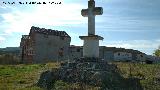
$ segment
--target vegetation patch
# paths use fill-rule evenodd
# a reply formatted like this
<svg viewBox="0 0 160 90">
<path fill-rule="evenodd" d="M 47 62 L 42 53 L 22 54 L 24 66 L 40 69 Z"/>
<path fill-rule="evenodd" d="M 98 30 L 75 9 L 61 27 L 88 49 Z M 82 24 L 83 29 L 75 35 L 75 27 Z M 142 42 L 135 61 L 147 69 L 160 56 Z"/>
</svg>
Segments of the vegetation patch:
<svg viewBox="0 0 160 90">
<path fill-rule="evenodd" d="M 53 68 L 57 68 L 59 67 L 59 63 L 49 63 L 45 64 L 39 64 L 27 65 L 23 64 L 17 65 L 0 65 L 0 90 L 44 90 L 36 86 L 36 84 L 38 80 L 41 73 L 45 71 Z M 122 82 L 125 80 L 117 77 L 122 77 L 126 78 L 126 82 L 128 82 L 128 85 L 125 86 L 128 86 L 132 84 L 130 82 L 134 81 L 132 79 L 132 78 L 136 78 L 136 79 L 140 80 L 140 85 L 146 90 L 160 90 L 160 64 L 146 64 L 130 63 L 126 63 L 122 62 L 124 63 L 113 63 L 116 64 L 119 70 L 119 74 L 122 76 L 118 76 L 114 77 L 113 75 L 107 74 L 110 76 L 106 76 L 106 82 L 107 80 L 106 85 L 109 85 L 110 88 L 115 87 L 115 90 L 119 87 L 125 87 Z M 83 89 L 85 87 L 86 90 L 100 90 L 99 87 L 96 87 L 82 84 L 72 83 L 67 83 L 60 80 L 55 82 L 55 90 L 66 90 L 70 89 L 79 90 Z M 113 82 L 111 83 L 107 84 L 109 83 L 107 82 Z M 113 77 L 111 78 L 107 78 L 108 77 Z"/>
<path fill-rule="evenodd" d="M 27 65 L 23 64 L 15 65 L 0 65 L 0 90 L 43 90 L 41 89 L 35 85 L 37 81 L 38 80 L 40 75 L 42 72 L 47 70 L 50 69 L 59 67 L 59 64 L 55 63 L 49 63 L 45 64 L 37 64 Z"/>
</svg>

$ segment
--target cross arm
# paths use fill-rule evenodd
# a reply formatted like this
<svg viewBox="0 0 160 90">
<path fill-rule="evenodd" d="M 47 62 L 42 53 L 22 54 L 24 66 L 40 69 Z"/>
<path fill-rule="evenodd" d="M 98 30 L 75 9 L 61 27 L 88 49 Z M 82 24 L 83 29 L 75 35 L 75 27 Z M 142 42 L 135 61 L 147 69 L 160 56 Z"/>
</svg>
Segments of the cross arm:
<svg viewBox="0 0 160 90">
<path fill-rule="evenodd" d="M 88 15 L 88 9 L 83 9 L 81 10 L 81 14 L 83 17 L 87 17 Z"/>
<path fill-rule="evenodd" d="M 101 7 L 95 7 L 94 10 L 94 15 L 102 15 L 103 13 L 103 8 Z"/>
<path fill-rule="evenodd" d="M 93 14 L 96 15 L 102 15 L 103 13 L 103 8 L 101 7 L 95 7 L 93 10 Z M 88 15 L 88 9 L 83 9 L 81 10 L 81 14 L 83 17 L 87 17 Z"/>
</svg>

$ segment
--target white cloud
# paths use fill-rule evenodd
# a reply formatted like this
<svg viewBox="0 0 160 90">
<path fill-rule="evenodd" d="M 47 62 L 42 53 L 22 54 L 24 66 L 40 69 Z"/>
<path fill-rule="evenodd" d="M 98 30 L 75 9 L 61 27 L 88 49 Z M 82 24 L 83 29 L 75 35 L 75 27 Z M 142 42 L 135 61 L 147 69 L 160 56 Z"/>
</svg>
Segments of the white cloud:
<svg viewBox="0 0 160 90">
<path fill-rule="evenodd" d="M 127 49 L 136 49 L 144 52 L 148 54 L 152 54 L 155 49 L 157 49 L 160 44 L 160 40 L 151 40 L 153 41 L 149 40 L 132 40 L 128 41 L 118 41 L 106 42 L 102 42 L 105 43 L 106 46 L 109 47 L 126 48 Z"/>
<path fill-rule="evenodd" d="M 0 36 L 0 43 L 1 43 L 6 39 L 4 37 Z"/>
<path fill-rule="evenodd" d="M 7 7 L 3 6 L 0 5 L 1 10 L 2 9 L 7 9 L 5 8 Z"/>
<path fill-rule="evenodd" d="M 135 48 L 140 49 L 141 48 L 146 49 L 153 48 L 157 48 L 159 45 L 160 44 L 160 40 L 152 40 L 154 41 L 146 40 L 133 40 L 129 41 L 115 41 L 107 43 L 107 46 L 117 47 L 130 48 Z"/>
<path fill-rule="evenodd" d="M 41 25 L 58 26 L 72 26 L 82 24 L 80 23 L 84 22 L 88 23 L 85 21 L 86 19 L 81 16 L 81 10 L 83 6 L 79 4 L 73 3 L 66 4 L 64 3 L 61 5 L 40 5 L 32 6 L 32 11 L 27 11 L 19 9 L 19 8 L 15 10 L 15 7 L 14 10 L 12 12 L 1 14 L 1 16 L 4 20 L 0 23 L 2 26 L 7 25 L 7 27 L 4 32 L 4 34 L 9 34 L 9 35 L 13 33 L 13 32 L 28 33 L 31 27 L 31 26 L 36 25 L 40 26 Z M 40 1 L 42 0 L 37 0 Z M 60 0 L 62 1 L 64 0 Z M 79 12 L 77 12 L 78 10 Z M 29 6 L 28 7 L 29 9 Z"/>
<path fill-rule="evenodd" d="M 0 13 L 0 17 L 2 17 L 2 21 L 0 21 L 0 28 L 2 32 L 0 32 L 0 42 L 1 42 L 8 39 L 16 33 L 28 34 L 31 27 L 31 26 L 35 25 L 36 26 L 54 26 L 68 26 L 72 27 L 72 26 L 76 27 L 80 25 L 78 24 L 83 24 L 87 23 L 87 18 L 83 18 L 81 15 L 81 10 L 83 7 L 84 6 L 79 4 L 72 2 L 74 3 L 67 3 L 62 0 L 56 0 L 59 1 L 57 2 L 62 1 L 62 5 L 24 5 L 25 8 L 25 6 L 28 7 L 22 10 L 20 5 L 13 6 L 9 5 L 3 5 L 3 7 L 0 7 L 1 8 L 3 8 L 4 12 L 2 13 Z M 76 36 L 76 34 L 73 34 L 71 31 L 71 35 L 74 36 Z M 43 0 L 33 0 L 36 1 L 45 1 Z M 19 0 L 15 2 L 19 2 L 21 0 Z M 55 0 L 53 1 L 56 2 Z M 47 2 L 49 2 L 48 0 Z"/>
</svg>

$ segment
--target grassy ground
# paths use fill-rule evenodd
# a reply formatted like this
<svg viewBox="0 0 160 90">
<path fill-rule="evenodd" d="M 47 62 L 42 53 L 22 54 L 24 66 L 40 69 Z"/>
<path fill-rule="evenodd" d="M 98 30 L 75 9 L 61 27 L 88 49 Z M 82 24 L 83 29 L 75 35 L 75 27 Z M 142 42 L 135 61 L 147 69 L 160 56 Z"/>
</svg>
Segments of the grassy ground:
<svg viewBox="0 0 160 90">
<path fill-rule="evenodd" d="M 56 63 L 48 63 L 46 64 L 40 64 L 26 65 L 20 64 L 22 65 L 0 65 L 0 90 L 43 90 L 40 88 L 35 86 L 35 84 L 37 81 L 39 77 L 42 72 L 52 68 L 58 68 L 60 64 Z M 139 78 L 142 86 L 146 90 L 160 90 L 160 64 L 153 64 L 149 65 L 145 64 L 139 64 L 121 63 L 113 63 L 117 65 L 121 75 L 125 78 L 131 78 L 129 77 Z M 71 85 L 63 82 L 62 81 L 58 81 L 55 85 L 56 86 L 56 90 L 67 90 L 67 88 L 71 88 Z M 98 89 L 91 87 L 88 86 L 87 88 L 89 88 L 86 90 L 98 90 Z M 75 85 L 75 87 L 77 87 L 75 83 L 74 85 L 73 83 L 72 86 Z"/>
<path fill-rule="evenodd" d="M 58 66 L 58 64 L 56 63 L 49 63 L 47 64 L 42 64 L 26 65 L 7 65 L 3 66 L 5 65 L 0 65 L 0 90 L 42 90 L 34 85 L 37 81 L 40 75 L 40 73 L 46 70 L 53 68 L 57 68 Z"/>
</svg>

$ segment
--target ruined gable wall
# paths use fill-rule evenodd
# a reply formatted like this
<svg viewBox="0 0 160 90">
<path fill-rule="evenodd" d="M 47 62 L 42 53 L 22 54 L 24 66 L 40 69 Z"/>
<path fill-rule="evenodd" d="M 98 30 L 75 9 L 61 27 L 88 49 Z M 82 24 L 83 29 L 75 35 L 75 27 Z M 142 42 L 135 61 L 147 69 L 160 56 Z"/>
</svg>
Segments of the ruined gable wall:
<svg viewBox="0 0 160 90">
<path fill-rule="evenodd" d="M 63 39 L 62 37 L 53 35 L 49 35 L 41 34 L 37 33 L 35 37 L 35 54 L 34 58 L 36 63 L 42 62 L 55 61 L 62 59 L 62 57 L 59 56 L 59 52 L 61 49 L 62 47 L 63 49 L 63 58 L 65 58 L 67 57 L 68 52 L 68 48 L 70 44 L 70 38 L 65 38 Z"/>
</svg>

